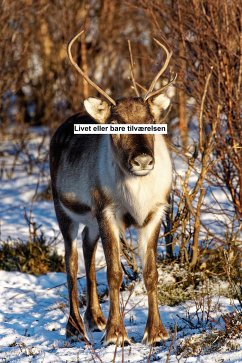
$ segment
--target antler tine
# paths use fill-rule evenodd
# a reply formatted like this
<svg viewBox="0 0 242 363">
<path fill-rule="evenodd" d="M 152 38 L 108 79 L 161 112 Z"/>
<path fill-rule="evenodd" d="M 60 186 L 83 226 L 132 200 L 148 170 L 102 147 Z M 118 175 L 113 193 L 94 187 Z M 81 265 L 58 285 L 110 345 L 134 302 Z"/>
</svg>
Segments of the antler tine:
<svg viewBox="0 0 242 363">
<path fill-rule="evenodd" d="M 167 47 L 156 39 L 157 38 L 153 38 L 156 43 L 165 51 L 166 55 L 166 60 L 164 64 L 153 80 L 147 92 L 144 97 L 144 100 L 147 101 L 150 97 L 154 95 L 153 92 L 152 92 L 155 86 L 155 85 L 160 77 L 165 71 L 168 66 L 169 63 L 172 56 L 172 51 L 169 51 Z M 161 90 L 160 88 L 159 92 L 155 93 L 156 94 L 162 91 Z"/>
<path fill-rule="evenodd" d="M 85 80 L 92 86 L 101 94 L 107 99 L 115 106 L 116 104 L 116 102 L 103 90 L 90 79 L 89 76 L 84 73 L 84 72 L 78 65 L 74 60 L 72 56 L 71 50 L 72 46 L 79 36 L 80 37 L 84 32 L 84 30 L 82 30 L 72 38 L 68 44 L 67 51 L 68 57 L 72 65 L 74 66 L 78 73 L 80 73 Z"/>
<path fill-rule="evenodd" d="M 131 77 L 134 89 L 137 96 L 137 97 L 141 97 L 140 96 L 137 86 L 134 76 L 134 65 L 132 52 L 130 39 L 129 41 L 128 39 L 128 44 L 130 59 L 130 69 Z"/>
</svg>

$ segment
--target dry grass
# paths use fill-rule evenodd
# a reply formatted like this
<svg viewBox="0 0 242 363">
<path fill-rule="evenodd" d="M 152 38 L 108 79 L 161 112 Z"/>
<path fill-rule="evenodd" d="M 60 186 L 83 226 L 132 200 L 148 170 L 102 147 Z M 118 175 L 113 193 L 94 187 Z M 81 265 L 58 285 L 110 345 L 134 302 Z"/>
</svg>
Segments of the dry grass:
<svg viewBox="0 0 242 363">
<path fill-rule="evenodd" d="M 231 272 L 227 271 L 228 275 L 226 273 L 222 274 L 211 274 L 209 270 L 204 270 L 198 269 L 194 271 L 190 271 L 187 266 L 176 261 L 171 262 L 165 260 L 158 266 L 159 275 L 158 296 L 160 305 L 164 305 L 175 306 L 188 300 L 192 300 L 196 303 L 198 303 L 200 299 L 210 298 L 212 296 L 224 296 L 232 299 L 236 299 L 240 302 L 242 298 L 241 293 L 240 281 L 238 277 L 236 268 L 231 264 Z M 225 264 L 224 259 L 223 262 Z"/>
<path fill-rule="evenodd" d="M 63 257 L 58 255 L 56 251 L 53 251 L 51 247 L 46 244 L 45 239 L 34 242 L 25 242 L 20 240 L 12 241 L 13 240 L 0 242 L 0 269 L 8 271 L 19 271 L 24 273 L 28 273 L 36 275 L 45 274 L 49 272 L 65 272 Z"/>
<path fill-rule="evenodd" d="M 176 354 L 185 358 L 192 356 L 198 356 L 202 354 L 208 354 L 219 351 L 224 352 L 237 350 L 241 349 L 239 343 L 235 341 L 235 339 L 241 337 L 242 331 L 242 314 L 240 313 L 233 312 L 222 316 L 225 324 L 224 328 L 220 330 L 215 330 L 201 334 L 197 334 L 185 339 L 181 340 L 178 345 L 176 350 Z"/>
</svg>

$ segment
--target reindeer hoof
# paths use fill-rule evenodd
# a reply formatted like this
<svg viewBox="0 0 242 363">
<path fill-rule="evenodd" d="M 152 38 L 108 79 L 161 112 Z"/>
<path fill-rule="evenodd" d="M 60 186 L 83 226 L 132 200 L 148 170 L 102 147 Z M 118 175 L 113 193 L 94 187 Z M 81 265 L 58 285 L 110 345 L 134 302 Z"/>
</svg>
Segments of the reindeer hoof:
<svg viewBox="0 0 242 363">
<path fill-rule="evenodd" d="M 69 320 L 66 326 L 66 339 L 67 339 L 71 342 L 85 342 L 88 344 L 90 344 L 90 342 L 85 331 L 84 325 L 82 328 L 82 324 L 75 322 L 76 323 L 71 323 Z"/>
<path fill-rule="evenodd" d="M 120 325 L 117 325 L 113 326 L 107 327 L 106 333 L 102 339 L 104 346 L 107 346 L 113 344 L 119 346 L 126 346 L 131 345 L 131 341 L 128 336 L 124 327 L 125 326 Z"/>
<path fill-rule="evenodd" d="M 162 324 L 158 325 L 160 326 L 146 327 L 142 341 L 143 344 L 150 345 L 158 346 L 159 345 L 164 341 L 165 341 L 169 338 L 169 334 L 168 333 Z"/>
<path fill-rule="evenodd" d="M 119 335 L 120 336 L 115 336 L 107 338 L 106 337 L 105 335 L 103 339 L 102 338 L 103 345 L 106 347 L 110 345 L 116 345 L 121 347 L 123 346 L 127 346 L 131 345 L 131 340 L 127 337 L 129 336 L 124 337 Z"/>
<path fill-rule="evenodd" d="M 95 312 L 88 309 L 87 309 L 84 316 L 85 325 L 86 325 L 88 330 L 95 332 L 99 332 L 105 330 L 106 324 L 106 320 L 101 310 L 99 312 Z"/>
</svg>

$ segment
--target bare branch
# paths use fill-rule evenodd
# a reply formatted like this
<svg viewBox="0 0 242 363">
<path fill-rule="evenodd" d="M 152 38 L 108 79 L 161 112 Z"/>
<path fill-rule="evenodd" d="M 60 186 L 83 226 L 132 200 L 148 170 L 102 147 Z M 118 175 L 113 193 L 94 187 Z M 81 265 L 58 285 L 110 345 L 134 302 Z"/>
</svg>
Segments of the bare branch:
<svg viewBox="0 0 242 363">
<path fill-rule="evenodd" d="M 203 118 L 204 104 L 206 96 L 209 83 L 212 74 L 213 68 L 212 66 L 211 69 L 207 77 L 203 94 L 201 104 L 199 116 L 199 148 L 200 152 L 202 152 L 204 148 L 203 141 Z"/>
</svg>

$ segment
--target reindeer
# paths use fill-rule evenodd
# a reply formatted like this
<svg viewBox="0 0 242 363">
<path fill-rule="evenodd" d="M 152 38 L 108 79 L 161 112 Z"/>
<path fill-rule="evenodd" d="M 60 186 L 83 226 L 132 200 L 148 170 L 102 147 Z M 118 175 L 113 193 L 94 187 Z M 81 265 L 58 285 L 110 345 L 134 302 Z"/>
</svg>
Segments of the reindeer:
<svg viewBox="0 0 242 363">
<path fill-rule="evenodd" d="M 163 135 L 121 135 L 117 134 L 113 135 L 102 134 L 74 135 L 74 123 L 96 124 L 113 123 L 119 124 L 128 123 L 132 124 L 141 123 L 151 124 L 160 122 L 161 115 L 168 106 L 167 100 L 161 92 L 165 89 L 154 90 L 157 81 L 168 66 L 172 53 L 166 46 L 154 39 L 166 52 L 166 61 L 143 98 L 137 93 L 137 97 L 114 100 L 88 77 L 73 59 L 71 51 L 72 45 L 83 31 L 73 38 L 68 45 L 68 57 L 73 65 L 86 81 L 109 101 L 91 97 L 83 102 L 87 114 L 76 114 L 65 121 L 57 130 L 52 138 L 50 146 L 50 166 L 53 197 L 56 215 L 65 245 L 65 260 L 69 295 L 70 311 L 66 329 L 66 337 L 80 338 L 89 343 L 87 330 L 105 330 L 104 345 L 112 343 L 119 345 L 130 343 L 120 312 L 120 288 L 122 281 L 122 271 L 120 259 L 120 237 L 130 225 L 136 226 L 138 233 L 138 250 L 142 265 L 144 281 L 148 296 L 148 318 L 142 342 L 148 344 L 155 344 L 168 338 L 168 334 L 161 321 L 158 308 L 157 289 L 158 275 L 156 266 L 157 244 L 162 218 L 166 209 L 172 180 L 172 167 L 167 147 Z M 107 323 L 99 304 L 95 271 L 95 250 L 100 236 L 101 238 L 107 266 L 107 278 L 109 289 L 110 307 Z M 87 306 L 84 318 L 86 330 L 78 308 L 77 274 L 78 264 L 77 244 L 76 240 L 80 223 L 85 225 L 82 235 L 87 287 Z"/>
</svg>

